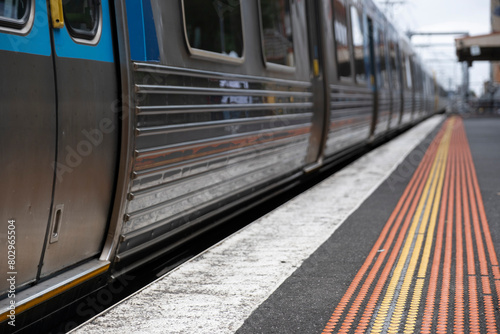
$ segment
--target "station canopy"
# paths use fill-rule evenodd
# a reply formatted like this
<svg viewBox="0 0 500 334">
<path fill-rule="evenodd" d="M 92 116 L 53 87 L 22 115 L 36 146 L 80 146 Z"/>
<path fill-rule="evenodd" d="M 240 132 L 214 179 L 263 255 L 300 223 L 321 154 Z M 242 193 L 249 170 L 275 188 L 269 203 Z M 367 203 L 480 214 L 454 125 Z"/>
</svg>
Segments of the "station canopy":
<svg viewBox="0 0 500 334">
<path fill-rule="evenodd" d="M 474 61 L 500 61 L 500 32 L 495 32 L 487 35 L 467 36 L 455 39 L 456 51 L 459 62 L 467 61 L 470 65 Z"/>
</svg>

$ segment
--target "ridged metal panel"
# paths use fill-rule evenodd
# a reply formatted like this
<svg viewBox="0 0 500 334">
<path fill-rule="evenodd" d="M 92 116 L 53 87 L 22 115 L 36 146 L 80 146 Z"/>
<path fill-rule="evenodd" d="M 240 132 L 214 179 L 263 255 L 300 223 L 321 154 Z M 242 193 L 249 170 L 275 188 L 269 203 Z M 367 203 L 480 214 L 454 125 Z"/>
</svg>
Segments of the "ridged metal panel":
<svg viewBox="0 0 500 334">
<path fill-rule="evenodd" d="M 331 155 L 339 151 L 369 138 L 370 128 L 373 115 L 373 96 L 372 92 L 369 88 L 352 86 L 330 85 L 331 107 L 331 120 L 330 127 L 325 149 L 325 156 Z"/>
<path fill-rule="evenodd" d="M 168 226 L 167 230 L 173 230 L 181 225 L 183 215 L 202 212 L 204 207 L 220 202 L 222 206 L 243 191 L 255 189 L 277 177 L 294 172 L 303 166 L 308 146 L 312 116 L 312 95 L 310 83 L 196 70 L 148 64 L 134 63 L 135 89 L 137 103 L 136 110 L 135 155 L 127 207 L 122 233 L 135 235 L 154 226 Z"/>
</svg>

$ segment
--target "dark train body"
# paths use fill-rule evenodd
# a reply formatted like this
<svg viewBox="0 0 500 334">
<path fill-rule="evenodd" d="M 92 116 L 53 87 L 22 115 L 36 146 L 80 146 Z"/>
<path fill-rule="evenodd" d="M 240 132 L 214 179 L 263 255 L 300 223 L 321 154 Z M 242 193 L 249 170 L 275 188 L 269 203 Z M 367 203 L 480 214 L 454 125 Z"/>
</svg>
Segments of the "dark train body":
<svg viewBox="0 0 500 334">
<path fill-rule="evenodd" d="M 157 0 L 96 1 L 90 0 L 54 2 L 43 0 L 11 1 L 0 1 L 0 101 L 1 105 L 0 168 L 2 173 L 0 201 L 2 260 L 2 275 L 15 278 L 16 317 L 28 323 L 53 311 L 49 301 L 69 293 L 81 297 L 88 293 L 84 285 L 99 278 L 116 279 L 209 228 L 211 224 L 249 202 L 334 161 L 343 154 L 424 119 L 445 107 L 446 96 L 416 57 L 407 40 L 401 37 L 372 2 L 348 0 L 278 0 L 274 1 L 204 0 L 163 1 Z M 0 280 L 2 326 L 9 321 L 12 285 L 5 279 Z"/>
</svg>

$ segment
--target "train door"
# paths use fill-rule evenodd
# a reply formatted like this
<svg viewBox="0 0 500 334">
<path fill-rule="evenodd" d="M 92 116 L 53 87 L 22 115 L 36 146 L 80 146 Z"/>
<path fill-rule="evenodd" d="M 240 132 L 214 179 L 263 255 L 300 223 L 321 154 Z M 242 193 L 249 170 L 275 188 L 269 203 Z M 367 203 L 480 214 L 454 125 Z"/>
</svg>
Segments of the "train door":
<svg viewBox="0 0 500 334">
<path fill-rule="evenodd" d="M 423 108 L 422 99 L 423 96 L 422 91 L 422 75 L 419 62 L 417 58 L 412 58 L 412 69 L 414 84 L 414 104 L 413 121 L 418 120 L 422 115 Z"/>
<path fill-rule="evenodd" d="M 331 5 L 331 10 L 327 7 L 325 11 L 326 16 L 325 21 L 329 23 L 328 29 L 333 32 L 329 42 L 326 38 L 324 44 L 326 53 L 325 60 L 328 75 L 329 113 L 328 135 L 325 147 L 325 156 L 331 156 L 346 149 L 364 142 L 369 139 L 373 115 L 373 93 L 369 79 L 370 71 L 368 67 L 369 57 L 365 14 L 362 10 L 361 4 L 356 1 L 340 0 L 332 0 Z"/>
<path fill-rule="evenodd" d="M 2 250 L 0 289 L 0 295 L 8 289 L 8 277 L 15 275 L 17 289 L 35 281 L 42 251 L 50 213 L 54 175 L 52 164 L 56 157 L 56 99 L 54 74 L 49 27 L 47 17 L 47 0 L 36 1 L 0 1 L 0 175 L 0 246 Z"/>
<path fill-rule="evenodd" d="M 390 78 L 389 83 L 392 96 L 392 106 L 391 117 L 389 127 L 391 129 L 398 127 L 401 119 L 402 113 L 403 90 L 402 89 L 401 68 L 399 54 L 399 48 L 397 40 L 397 34 L 391 30 L 391 32 L 388 45 L 389 45 L 389 68 Z"/>
<path fill-rule="evenodd" d="M 1 262 L 4 274 L 15 273 L 16 287 L 33 283 L 39 278 L 80 262 L 99 253 L 104 239 L 114 187 L 118 140 L 118 116 L 113 107 L 118 96 L 117 77 L 115 70 L 108 3 L 86 0 L 51 1 L 50 16 L 46 0 L 30 0 L 26 1 L 6 0 L 0 2 L 0 97 L 1 104 L 0 159 L 1 186 L 0 201 L 0 244 L 6 254 L 11 254 L 12 260 Z M 0 282 L 0 293 L 7 291 L 7 281 L 3 278 Z"/>
<path fill-rule="evenodd" d="M 401 123 L 404 125 L 408 124 L 412 119 L 413 111 L 414 107 L 413 100 L 413 86 L 411 64 L 410 59 L 411 59 L 409 54 L 402 49 L 401 59 L 402 58 L 403 89 L 404 102 L 404 106 L 403 110 Z"/>
<path fill-rule="evenodd" d="M 310 67 L 312 70 L 312 83 L 314 111 L 312 122 L 311 137 L 306 160 L 306 170 L 311 170 L 321 165 L 321 161 L 323 154 L 328 128 L 329 118 L 329 114 L 326 106 L 329 100 L 327 96 L 328 86 L 328 80 L 324 72 L 323 46 L 324 22 L 321 17 L 325 9 L 319 7 L 324 5 L 317 2 L 307 2 L 306 7 L 308 22 L 308 34 Z"/>
<path fill-rule="evenodd" d="M 114 59 L 109 3 L 105 1 L 83 0 L 51 1 L 51 33 L 53 41 L 52 50 L 55 73 L 57 104 L 57 156 L 54 165 L 55 174 L 52 211 L 42 259 L 40 276 L 43 277 L 63 268 L 74 264 L 100 253 L 107 227 L 114 190 L 118 142 L 118 82 Z"/>
<path fill-rule="evenodd" d="M 367 68 L 369 79 L 368 85 L 370 88 L 373 96 L 373 100 L 372 119 L 370 130 L 370 136 L 374 136 L 379 120 L 379 100 L 380 98 L 378 88 L 378 83 L 380 79 L 376 70 L 375 39 L 375 29 L 373 19 L 367 15 L 366 19 L 365 30 L 365 36 L 367 36 L 367 43 L 365 47 L 367 47 Z"/>
<path fill-rule="evenodd" d="M 386 58 L 387 53 L 386 44 L 386 35 L 385 22 L 380 19 L 374 23 L 373 33 L 375 60 L 374 67 L 375 79 L 376 99 L 377 103 L 376 107 L 377 117 L 377 122 L 374 134 L 378 135 L 388 130 L 389 128 L 390 118 L 392 106 L 392 95 L 388 78 L 388 62 Z"/>
</svg>

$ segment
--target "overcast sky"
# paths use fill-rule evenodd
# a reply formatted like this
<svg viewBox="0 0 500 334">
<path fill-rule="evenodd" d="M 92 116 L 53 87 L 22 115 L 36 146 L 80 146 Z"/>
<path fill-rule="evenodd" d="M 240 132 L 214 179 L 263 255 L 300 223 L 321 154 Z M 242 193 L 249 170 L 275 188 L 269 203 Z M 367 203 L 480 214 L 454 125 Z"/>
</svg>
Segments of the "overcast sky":
<svg viewBox="0 0 500 334">
<path fill-rule="evenodd" d="M 491 30 L 490 17 L 490 0 L 392 0 L 388 2 L 399 2 L 389 7 L 384 6 L 385 0 L 375 0 L 380 8 L 385 11 L 387 15 L 402 31 L 431 32 L 467 32 L 471 35 L 489 34 Z M 427 66 L 433 70 L 440 81 L 447 88 L 455 88 L 462 80 L 462 71 L 457 59 L 455 51 L 454 40 L 457 36 L 413 36 L 412 41 Z M 470 87 L 478 94 L 482 93 L 483 82 L 489 79 L 489 62 L 475 62 L 470 70 Z"/>
</svg>

